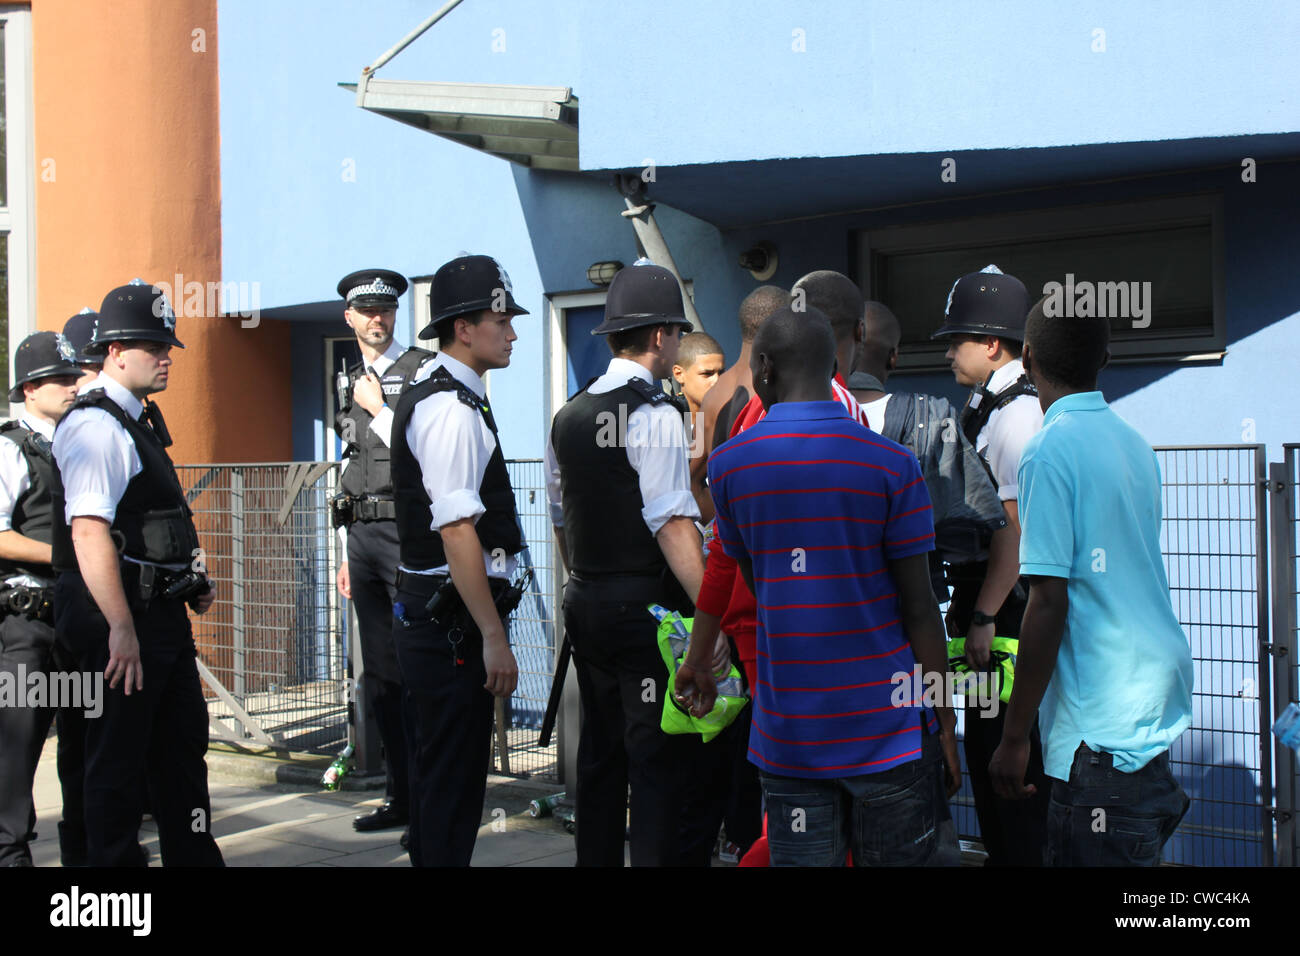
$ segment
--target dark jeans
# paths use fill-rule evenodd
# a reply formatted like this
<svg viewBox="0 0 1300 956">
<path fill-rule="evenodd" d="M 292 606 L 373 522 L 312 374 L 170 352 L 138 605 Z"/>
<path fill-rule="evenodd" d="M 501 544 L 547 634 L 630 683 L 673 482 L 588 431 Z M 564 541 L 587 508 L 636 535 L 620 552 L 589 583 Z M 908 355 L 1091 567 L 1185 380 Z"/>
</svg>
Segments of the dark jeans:
<svg viewBox="0 0 1300 956">
<path fill-rule="evenodd" d="M 410 823 L 409 846 L 413 866 L 469 866 L 482 816 L 489 767 L 494 698 L 485 688 L 486 677 L 481 636 L 472 622 L 465 627 L 453 651 L 451 628 L 428 619 L 422 612 L 437 578 L 424 587 L 415 574 L 407 576 L 414 581 L 397 590 L 397 601 L 406 607 L 406 623 L 394 616 L 391 631 L 405 691 L 403 714 L 408 751 Z"/>
<path fill-rule="evenodd" d="M 583 712 L 578 759 L 576 850 L 579 866 L 622 866 L 629 812 L 628 793 L 630 784 L 630 853 L 633 866 L 678 865 L 682 860 L 681 832 L 687 811 L 688 776 L 698 748 L 705 746 L 698 735 L 666 735 L 660 728 L 664 694 L 673 692 L 656 642 L 657 622 L 645 607 L 646 601 L 601 599 L 602 584 L 585 585 L 571 578 L 565 590 L 564 618 L 579 684 Z"/>
<path fill-rule="evenodd" d="M 768 839 L 771 866 L 843 866 L 850 848 L 857 867 L 937 865 L 952 860 L 951 846 L 954 830 L 945 825 L 948 815 L 940 784 L 942 763 L 937 736 L 924 736 L 923 757 L 879 773 L 837 779 L 807 779 L 761 774 L 768 819 Z"/>
<path fill-rule="evenodd" d="M 408 749 L 404 731 L 402 678 L 393 641 L 393 622 L 392 605 L 395 598 L 394 577 L 399 561 L 399 544 L 395 521 L 353 522 L 348 529 L 348 560 L 350 589 L 357 615 L 361 653 L 364 665 L 362 689 L 367 716 L 374 721 L 384 749 L 387 799 L 400 808 L 406 808 L 410 788 L 407 763 Z"/>
<path fill-rule="evenodd" d="M 1094 751 L 1081 742 L 1075 753 L 1069 781 L 1053 781 L 1048 816 L 1047 863 L 1054 866 L 1158 866 L 1163 848 L 1187 811 L 1190 801 L 1170 771 L 1168 751 L 1162 753 L 1136 772 L 1126 773 L 1114 768 L 1112 754 Z"/>
<path fill-rule="evenodd" d="M 34 776 L 50 724 L 54 717 L 54 709 L 26 706 L 27 684 L 17 685 L 19 674 L 44 674 L 52 670 L 54 631 L 51 625 L 9 612 L 0 621 L 0 673 L 15 684 L 15 706 L 0 705 L 0 867 L 9 866 L 20 860 L 30 861 L 29 841 L 34 840 L 36 816 L 32 795 Z"/>
</svg>

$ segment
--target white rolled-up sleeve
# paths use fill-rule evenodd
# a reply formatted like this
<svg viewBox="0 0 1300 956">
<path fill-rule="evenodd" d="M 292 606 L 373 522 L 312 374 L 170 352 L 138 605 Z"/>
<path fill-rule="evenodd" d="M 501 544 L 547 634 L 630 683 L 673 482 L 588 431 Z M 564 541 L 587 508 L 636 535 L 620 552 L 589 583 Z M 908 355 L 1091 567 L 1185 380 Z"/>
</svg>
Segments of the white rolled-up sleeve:
<svg viewBox="0 0 1300 956">
<path fill-rule="evenodd" d="M 551 438 L 548 435 L 544 456 L 544 465 L 546 477 L 546 489 L 549 513 L 554 528 L 563 528 L 563 517 L 560 470 Z"/>
<path fill-rule="evenodd" d="M 369 426 L 370 430 L 374 432 L 386 448 L 391 446 L 391 430 L 394 416 L 391 408 L 385 404 L 373 418 Z"/>
<path fill-rule="evenodd" d="M 641 405 L 628 416 L 626 447 L 629 463 L 637 471 L 643 504 L 642 517 L 651 533 L 655 534 L 673 517 L 686 517 L 697 521 L 701 516 L 696 501 L 691 491 L 688 460 L 689 437 L 682 417 L 672 405 Z"/>
<path fill-rule="evenodd" d="M 479 493 L 488 462 L 495 447 L 495 440 L 477 412 L 462 403 L 452 395 L 431 397 L 420 403 L 407 426 L 406 435 L 408 444 L 421 469 L 422 482 L 431 502 L 431 530 L 438 530 L 448 524 L 467 518 L 476 519 L 486 512 Z"/>
<path fill-rule="evenodd" d="M 12 530 L 12 517 L 17 501 L 30 486 L 30 475 L 20 446 L 12 441 L 0 440 L 0 531 Z"/>
<path fill-rule="evenodd" d="M 70 525 L 74 517 L 98 517 L 112 523 L 118 505 L 131 479 L 143 469 L 133 441 L 119 423 L 101 409 L 87 408 L 68 413 L 73 416 L 56 431 L 53 450 L 65 491 L 65 519 Z"/>
</svg>

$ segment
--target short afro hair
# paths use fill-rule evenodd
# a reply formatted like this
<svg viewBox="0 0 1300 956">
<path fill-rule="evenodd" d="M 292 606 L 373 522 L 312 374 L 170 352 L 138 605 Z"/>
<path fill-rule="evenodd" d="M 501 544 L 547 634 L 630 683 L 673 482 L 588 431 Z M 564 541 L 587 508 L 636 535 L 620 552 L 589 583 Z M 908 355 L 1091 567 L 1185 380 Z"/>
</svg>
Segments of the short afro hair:
<svg viewBox="0 0 1300 956">
<path fill-rule="evenodd" d="M 805 306 L 820 311 L 829 320 L 837 342 L 841 342 L 852 337 L 856 329 L 864 318 L 866 301 L 856 283 L 843 274 L 829 270 L 821 270 L 807 274 L 796 282 L 792 290 L 796 301 L 802 291 Z"/>
<path fill-rule="evenodd" d="M 685 369 L 689 370 L 700 357 L 715 355 L 725 356 L 722 346 L 714 337 L 704 332 L 691 332 L 680 339 L 678 356 L 675 364 Z"/>
<path fill-rule="evenodd" d="M 738 316 L 742 341 L 751 343 L 763 321 L 774 312 L 789 305 L 791 301 L 790 293 L 779 287 L 765 284 L 754 290 L 746 296 L 739 308 Z"/>
<path fill-rule="evenodd" d="M 1108 318 L 1100 317 L 1046 316 L 1044 304 L 1050 296 L 1043 296 L 1027 315 L 1025 345 L 1029 348 L 1031 366 L 1044 380 L 1076 390 L 1094 390 L 1098 374 L 1107 362 L 1110 331 Z"/>
</svg>

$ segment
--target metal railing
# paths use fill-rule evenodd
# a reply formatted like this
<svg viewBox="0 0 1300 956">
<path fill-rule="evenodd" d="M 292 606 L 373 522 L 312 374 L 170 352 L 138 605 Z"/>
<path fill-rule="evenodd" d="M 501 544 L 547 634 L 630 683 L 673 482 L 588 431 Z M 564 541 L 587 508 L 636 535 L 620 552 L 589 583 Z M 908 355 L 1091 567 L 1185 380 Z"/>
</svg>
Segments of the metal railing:
<svg viewBox="0 0 1300 956">
<path fill-rule="evenodd" d="M 219 594 L 210 612 L 193 620 L 209 705 L 211 733 L 214 737 L 324 753 L 342 748 L 349 731 L 348 603 L 339 596 L 334 584 L 340 557 L 327 503 L 337 490 L 337 462 L 177 466 L 178 475 L 191 503 L 209 576 Z M 556 779 L 556 747 L 538 748 L 535 742 L 550 691 L 555 643 L 551 595 L 553 552 L 541 460 L 507 461 L 527 545 L 520 564 L 533 566 L 536 580 L 510 621 L 510 637 L 520 669 L 519 687 L 507 705 L 496 710 L 500 723 L 493 736 L 493 767 L 500 773 Z"/>
</svg>

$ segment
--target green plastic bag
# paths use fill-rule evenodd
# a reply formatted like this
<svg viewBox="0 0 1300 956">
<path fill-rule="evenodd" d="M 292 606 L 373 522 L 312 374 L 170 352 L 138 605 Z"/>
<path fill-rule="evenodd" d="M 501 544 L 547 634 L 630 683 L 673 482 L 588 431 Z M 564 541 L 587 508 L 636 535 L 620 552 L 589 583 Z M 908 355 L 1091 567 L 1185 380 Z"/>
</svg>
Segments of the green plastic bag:
<svg viewBox="0 0 1300 956">
<path fill-rule="evenodd" d="M 703 717 L 696 718 L 677 701 L 674 690 L 677 672 L 686 655 L 693 619 L 683 619 L 678 612 L 670 611 L 656 604 L 646 606 L 659 622 L 657 637 L 659 648 L 669 674 L 669 685 L 664 695 L 661 729 L 668 734 L 699 733 L 707 744 L 735 719 L 749 698 L 744 691 L 740 673 L 733 663 L 726 679 L 718 682 L 718 695 L 712 710 Z"/>
<path fill-rule="evenodd" d="M 990 660 L 994 667 L 994 674 L 999 683 L 999 699 L 1004 703 L 1009 702 L 1013 691 L 1015 665 L 1018 653 L 1018 638 L 995 637 L 991 640 L 990 653 Z M 956 674 L 961 675 L 973 673 L 965 657 L 965 638 L 955 638 L 948 641 L 948 665 L 950 670 Z"/>
</svg>

